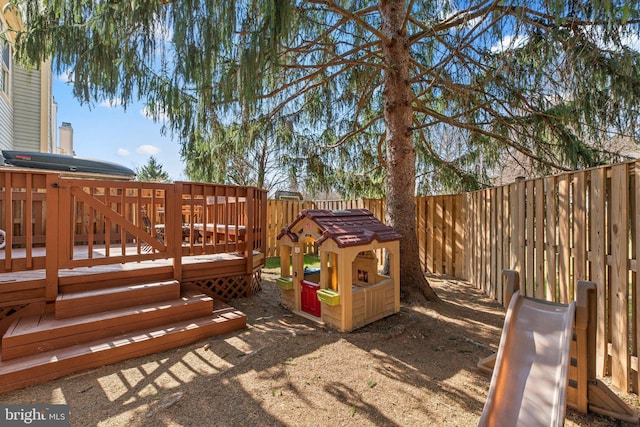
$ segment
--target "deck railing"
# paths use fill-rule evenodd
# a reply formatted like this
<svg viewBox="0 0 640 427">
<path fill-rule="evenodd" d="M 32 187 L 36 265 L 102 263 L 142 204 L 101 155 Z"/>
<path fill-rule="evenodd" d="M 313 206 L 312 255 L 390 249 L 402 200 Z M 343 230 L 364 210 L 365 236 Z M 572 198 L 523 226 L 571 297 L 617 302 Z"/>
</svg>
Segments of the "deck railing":
<svg viewBox="0 0 640 427">
<path fill-rule="evenodd" d="M 170 184 L 69 178 L 53 173 L 8 170 L 0 172 L 0 228 L 6 231 L 6 245 L 1 254 L 0 273 L 46 269 L 46 300 L 52 300 L 57 296 L 58 270 L 164 259 L 173 259 L 176 279 L 180 279 L 182 258 L 204 254 L 243 253 L 247 263 L 247 274 L 254 268 L 254 250 L 264 253 L 266 241 L 263 237 L 266 215 L 266 191 L 255 188 L 186 182 L 176 182 Z"/>
</svg>

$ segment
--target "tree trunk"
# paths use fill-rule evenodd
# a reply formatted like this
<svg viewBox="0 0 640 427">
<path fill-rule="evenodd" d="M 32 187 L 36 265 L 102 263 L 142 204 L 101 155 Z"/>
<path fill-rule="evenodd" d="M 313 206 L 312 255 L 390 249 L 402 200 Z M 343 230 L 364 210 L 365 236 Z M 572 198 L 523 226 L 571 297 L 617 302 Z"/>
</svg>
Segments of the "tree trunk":
<svg viewBox="0 0 640 427">
<path fill-rule="evenodd" d="M 380 11 L 382 19 L 381 30 L 388 39 L 383 45 L 383 53 L 385 61 L 384 90 L 384 114 L 386 127 L 386 219 L 391 226 L 402 235 L 400 247 L 401 288 L 404 300 L 413 300 L 418 292 L 429 300 L 435 301 L 439 299 L 426 280 L 420 264 L 418 243 L 416 234 L 415 177 L 416 152 L 412 136 L 412 101 L 413 95 L 409 77 L 410 55 L 407 37 L 403 25 L 406 14 L 406 5 L 404 0 L 380 0 Z"/>
</svg>

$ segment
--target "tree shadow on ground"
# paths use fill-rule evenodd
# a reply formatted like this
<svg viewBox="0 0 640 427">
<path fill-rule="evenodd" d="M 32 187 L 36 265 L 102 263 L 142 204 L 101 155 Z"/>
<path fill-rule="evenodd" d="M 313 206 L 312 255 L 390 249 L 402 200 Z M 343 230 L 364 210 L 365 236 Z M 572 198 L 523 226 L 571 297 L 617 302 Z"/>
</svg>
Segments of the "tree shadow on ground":
<svg viewBox="0 0 640 427">
<path fill-rule="evenodd" d="M 419 306 L 403 306 L 400 312 L 350 333 L 337 332 L 290 313 L 279 304 L 279 292 L 272 280 L 267 279 L 260 294 L 231 303 L 247 314 L 249 327 L 242 331 L 201 341 L 192 345 L 99 368 L 0 396 L 1 403 L 70 403 L 72 425 L 212 425 L 216 426 L 339 425 L 475 425 L 482 411 L 490 379 L 475 368 L 477 362 L 497 349 L 504 316 L 501 306 L 467 284 L 439 278 L 429 279 L 444 302 Z M 578 425 L 599 425 L 600 419 L 589 416 L 585 419 L 570 414 Z"/>
</svg>

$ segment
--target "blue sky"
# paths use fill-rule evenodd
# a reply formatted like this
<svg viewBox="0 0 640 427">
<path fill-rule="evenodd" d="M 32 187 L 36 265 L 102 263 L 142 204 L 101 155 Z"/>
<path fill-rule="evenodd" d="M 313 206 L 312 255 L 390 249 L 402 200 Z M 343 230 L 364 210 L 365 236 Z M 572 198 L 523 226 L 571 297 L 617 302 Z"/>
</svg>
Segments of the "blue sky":
<svg viewBox="0 0 640 427">
<path fill-rule="evenodd" d="M 74 131 L 74 148 L 76 156 L 110 161 L 118 163 L 135 170 L 147 163 L 149 157 L 153 154 L 173 180 L 186 180 L 179 152 L 179 143 L 171 139 L 170 135 L 161 135 L 162 123 L 155 123 L 144 115 L 142 103 L 129 106 L 125 112 L 121 106 L 104 104 L 82 105 L 72 96 L 72 89 L 64 77 L 54 78 L 53 93 L 58 106 L 57 121 L 57 130 L 63 121 L 71 123 Z"/>
</svg>

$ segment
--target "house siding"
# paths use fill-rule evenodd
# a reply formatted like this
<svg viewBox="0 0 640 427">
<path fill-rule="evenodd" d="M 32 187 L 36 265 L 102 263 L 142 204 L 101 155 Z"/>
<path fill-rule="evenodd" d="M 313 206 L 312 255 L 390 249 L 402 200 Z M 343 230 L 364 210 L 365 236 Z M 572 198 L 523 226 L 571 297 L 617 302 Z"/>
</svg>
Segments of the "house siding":
<svg viewBox="0 0 640 427">
<path fill-rule="evenodd" d="M 13 146 L 12 142 L 13 138 L 13 113 L 11 107 L 4 96 L 0 95 L 0 149 L 9 149 Z"/>
<path fill-rule="evenodd" d="M 13 84 L 13 119 L 14 123 L 13 142 L 14 149 L 19 150 L 40 151 L 41 128 L 40 117 L 41 109 L 40 105 L 41 101 L 40 87 L 41 83 L 40 70 L 27 70 L 19 66 L 14 63 Z"/>
</svg>

